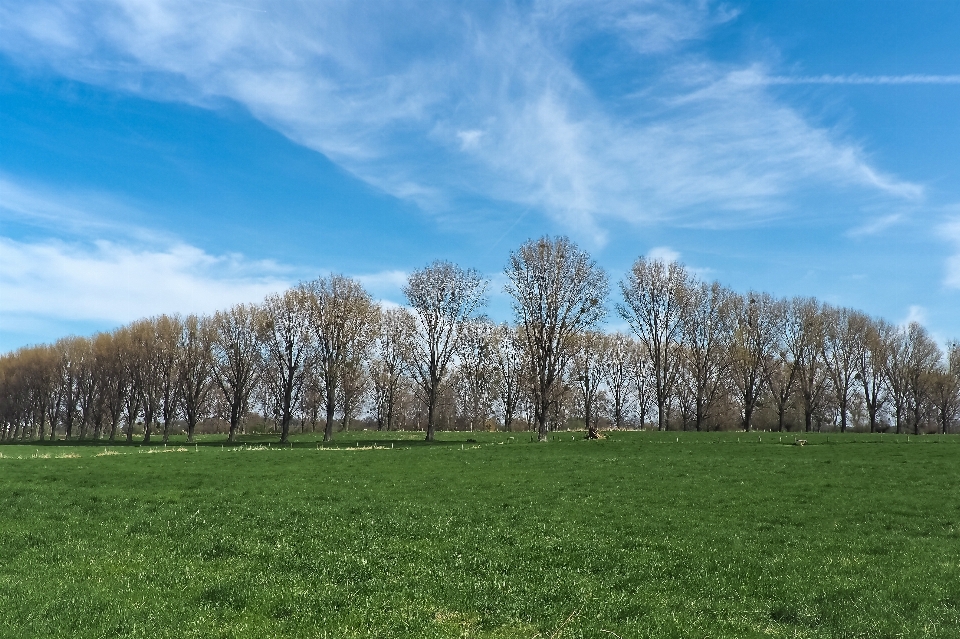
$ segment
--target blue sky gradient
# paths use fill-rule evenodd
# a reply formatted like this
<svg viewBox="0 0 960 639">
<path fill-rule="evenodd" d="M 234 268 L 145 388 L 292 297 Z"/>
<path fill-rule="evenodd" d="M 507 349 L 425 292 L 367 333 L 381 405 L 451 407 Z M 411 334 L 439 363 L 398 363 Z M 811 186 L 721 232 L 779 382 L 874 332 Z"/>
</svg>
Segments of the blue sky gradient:
<svg viewBox="0 0 960 639">
<path fill-rule="evenodd" d="M 478 6 L 438 2 L 221 3 L 162 0 L 68 2 L 41 0 L 0 6 L 0 350 L 102 329 L 160 312 L 209 312 L 332 271 L 359 277 L 378 298 L 399 304 L 405 274 L 439 257 L 477 268 L 492 278 L 490 316 L 509 318 L 500 272 L 512 247 L 540 234 L 567 234 L 591 252 L 616 281 L 639 254 L 680 259 L 702 278 L 782 296 L 812 295 L 898 321 L 920 320 L 941 340 L 960 336 L 960 18 L 960 4 L 950 1 L 904 2 L 489 2 Z"/>
</svg>

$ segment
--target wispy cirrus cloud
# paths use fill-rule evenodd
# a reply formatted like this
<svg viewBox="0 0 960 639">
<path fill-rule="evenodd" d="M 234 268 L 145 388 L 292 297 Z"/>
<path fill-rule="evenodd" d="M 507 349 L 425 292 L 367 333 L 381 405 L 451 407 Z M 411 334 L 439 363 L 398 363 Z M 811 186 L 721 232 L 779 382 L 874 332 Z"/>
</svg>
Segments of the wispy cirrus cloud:
<svg viewBox="0 0 960 639">
<path fill-rule="evenodd" d="M 884 215 L 868 221 L 847 231 L 847 236 L 856 238 L 875 235 L 884 231 L 903 222 L 906 216 L 901 213 L 895 213 Z"/>
<path fill-rule="evenodd" d="M 903 75 L 861 75 L 857 74 L 843 75 L 833 75 L 825 74 L 813 76 L 788 76 L 778 75 L 757 77 L 748 81 L 756 84 L 773 85 L 795 85 L 812 84 L 835 85 L 920 85 L 924 84 L 941 85 L 960 85 L 960 75 L 907 74 Z"/>
<path fill-rule="evenodd" d="M 859 145 L 809 120 L 767 92 L 768 77 L 756 67 L 734 70 L 683 53 L 684 47 L 737 17 L 737 10 L 710 1 L 571 2 L 465 8 L 445 3 L 288 4 L 251 2 L 249 6 L 169 0 L 67 2 L 42 0 L 0 9 L 0 49 L 16 60 L 49 66 L 70 77 L 152 97 L 211 106 L 224 98 L 241 103 L 257 118 L 301 144 L 323 153 L 356 175 L 390 193 L 443 215 L 455 215 L 459 202 L 479 197 L 528 207 L 552 216 L 575 234 L 602 244 L 605 219 L 616 218 L 636 223 L 665 221 L 730 226 L 797 213 L 789 196 L 812 185 L 899 199 L 920 199 L 924 188 L 876 168 Z M 632 98 L 621 96 L 615 107 L 599 98 L 568 53 L 577 42 L 601 34 L 621 41 L 638 56 L 656 56 L 658 70 Z"/>
</svg>

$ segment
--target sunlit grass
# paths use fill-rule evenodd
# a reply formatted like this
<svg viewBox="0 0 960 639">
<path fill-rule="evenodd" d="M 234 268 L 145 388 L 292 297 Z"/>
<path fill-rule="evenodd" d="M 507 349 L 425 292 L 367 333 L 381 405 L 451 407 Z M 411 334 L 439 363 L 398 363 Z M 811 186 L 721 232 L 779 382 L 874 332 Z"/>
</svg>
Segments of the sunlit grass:
<svg viewBox="0 0 960 639">
<path fill-rule="evenodd" d="M 794 435 L 727 433 L 613 433 L 604 441 L 584 441 L 581 434 L 558 433 L 549 444 L 532 443 L 529 433 L 439 433 L 435 445 L 422 442 L 422 433 L 342 433 L 331 446 L 306 433 L 284 448 L 269 436 L 249 437 L 234 447 L 211 435 L 189 446 L 181 438 L 166 446 L 32 444 L 0 447 L 0 637 L 614 637 L 787 637 L 960 637 L 960 441 L 956 438 L 813 434 L 805 447 L 793 445 Z"/>
</svg>

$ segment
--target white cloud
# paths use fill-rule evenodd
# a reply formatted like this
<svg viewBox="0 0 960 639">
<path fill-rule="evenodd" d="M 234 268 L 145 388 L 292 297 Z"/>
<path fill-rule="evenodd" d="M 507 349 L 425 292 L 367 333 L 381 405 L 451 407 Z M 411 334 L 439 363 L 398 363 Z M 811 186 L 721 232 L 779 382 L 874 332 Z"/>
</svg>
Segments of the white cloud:
<svg viewBox="0 0 960 639">
<path fill-rule="evenodd" d="M 237 254 L 215 255 L 165 234 L 126 221 L 116 222 L 115 217 L 133 221 L 144 216 L 137 208 L 102 193 L 59 192 L 0 174 L 0 219 L 45 230 L 47 237 L 38 241 L 0 235 L 0 330 L 5 344 L 13 333 L 46 339 L 58 336 L 78 322 L 99 325 L 115 325 L 158 313 L 208 313 L 241 302 L 259 302 L 267 293 L 287 288 L 292 278 L 290 268 L 268 261 L 254 261 Z"/>
<path fill-rule="evenodd" d="M 0 297 L 4 298 L 2 316 L 35 316 L 65 320 L 92 320 L 122 323 L 141 317 L 162 313 L 208 313 L 241 302 L 259 302 L 267 293 L 285 289 L 289 283 L 275 264 L 261 262 L 248 262 L 239 256 L 213 256 L 193 246 L 179 244 L 159 249 L 130 248 L 107 241 L 98 241 L 92 244 L 55 241 L 21 242 L 0 236 Z"/>
<path fill-rule="evenodd" d="M 884 215 L 853 228 L 847 231 L 847 235 L 851 237 L 859 237 L 875 235 L 880 233 L 891 227 L 896 225 L 903 221 L 904 215 L 899 212 L 894 214 Z"/>
<path fill-rule="evenodd" d="M 44 0 L 0 10 L 0 49 L 16 60 L 50 65 L 67 76 L 157 98 L 211 105 L 224 98 L 241 102 L 256 117 L 301 144 L 321 152 L 375 186 L 440 214 L 455 210 L 457 198 L 479 196 L 515 203 L 548 213 L 578 236 L 599 244 L 605 240 L 604 217 L 640 222 L 668 219 L 696 224 L 739 225 L 791 213 L 789 195 L 812 185 L 861 190 L 894 198 L 919 199 L 924 189 L 877 170 L 858 146 L 811 122 L 766 92 L 769 76 L 756 67 L 732 71 L 708 62 L 686 63 L 679 57 L 666 75 L 647 84 L 637 98 L 615 107 L 597 97 L 568 54 L 573 42 L 599 33 L 623 40 L 641 56 L 679 52 L 688 43 L 707 37 L 712 27 L 735 18 L 736 12 L 714 2 L 561 2 L 470 13 L 458 5 L 393 3 L 325 4 L 253 3 L 248 7 L 178 0 L 98 1 L 84 3 Z"/>
<path fill-rule="evenodd" d="M 904 328 L 915 322 L 922 325 L 926 325 L 927 321 L 927 311 L 923 306 L 915 305 L 908 306 L 908 311 L 906 317 L 900 322 L 900 326 Z"/>
<path fill-rule="evenodd" d="M 405 300 L 402 290 L 408 279 L 408 273 L 401 270 L 387 270 L 373 273 L 362 274 L 354 276 L 371 294 L 374 298 L 387 307 L 395 307 L 403 304 Z"/>
<path fill-rule="evenodd" d="M 660 261 L 667 263 L 679 261 L 681 256 L 680 253 L 666 246 L 661 246 L 659 247 L 654 247 L 647 251 L 646 257 L 653 261 Z"/>
</svg>

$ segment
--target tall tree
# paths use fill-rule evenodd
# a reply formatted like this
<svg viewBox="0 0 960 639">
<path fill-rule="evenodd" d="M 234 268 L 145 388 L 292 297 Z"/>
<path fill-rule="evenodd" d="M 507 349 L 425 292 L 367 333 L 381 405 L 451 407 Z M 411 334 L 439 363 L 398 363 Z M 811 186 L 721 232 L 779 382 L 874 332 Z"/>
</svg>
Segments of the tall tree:
<svg viewBox="0 0 960 639">
<path fill-rule="evenodd" d="M 595 439 L 600 438 L 597 423 L 597 412 L 598 396 L 603 379 L 604 337 L 600 332 L 591 330 L 583 332 L 576 336 L 574 354 L 571 360 L 572 366 L 572 374 L 583 404 L 585 425 L 588 439 Z"/>
<path fill-rule="evenodd" d="M 890 401 L 893 406 L 895 431 L 898 435 L 903 432 L 906 421 L 910 396 L 910 345 L 908 339 L 907 331 L 898 328 L 890 336 L 885 348 L 884 372 Z"/>
<path fill-rule="evenodd" d="M 211 318 L 188 315 L 183 322 L 180 343 L 180 356 L 178 367 L 180 389 L 187 426 L 187 441 L 192 443 L 197 424 L 207 407 L 209 394 L 213 386 L 212 349 L 215 336 L 215 330 Z"/>
<path fill-rule="evenodd" d="M 805 431 L 810 432 L 814 415 L 819 411 L 828 387 L 828 379 L 823 358 L 824 323 L 822 305 L 814 298 L 797 298 L 793 302 L 797 314 L 798 334 L 790 344 L 794 365 L 798 367 L 799 384 L 804 415 Z"/>
<path fill-rule="evenodd" d="M 85 440 L 89 426 L 92 424 L 97 395 L 95 363 L 92 346 L 92 340 L 88 338 L 78 338 L 73 344 L 73 365 L 71 371 L 73 375 L 76 392 L 77 409 L 79 420 L 79 440 Z"/>
<path fill-rule="evenodd" d="M 108 364 L 109 382 L 109 390 L 106 400 L 106 405 L 110 422 L 110 431 L 109 438 L 111 442 L 115 441 L 131 387 L 126 360 L 129 356 L 129 345 L 128 332 L 123 327 L 112 333 L 111 338 Z"/>
<path fill-rule="evenodd" d="M 513 299 L 512 304 L 526 356 L 539 440 L 546 441 L 548 417 L 557 400 L 557 386 L 561 381 L 562 372 L 574 351 L 576 336 L 596 326 L 606 316 L 605 303 L 609 288 L 606 274 L 586 253 L 566 237 L 552 238 L 545 236 L 527 242 L 511 254 L 505 272 L 507 279 L 505 290 Z"/>
<path fill-rule="evenodd" d="M 906 336 L 908 349 L 907 358 L 907 385 L 913 425 L 915 435 L 919 435 L 921 426 L 931 403 L 931 390 L 934 374 L 943 356 L 939 347 L 922 325 L 916 322 L 911 322 L 906 329 Z"/>
<path fill-rule="evenodd" d="M 603 354 L 601 361 L 604 379 L 611 395 L 613 424 L 618 430 L 624 426 L 629 403 L 631 383 L 631 351 L 636 345 L 629 336 L 619 332 L 615 332 L 604 337 Z"/>
<path fill-rule="evenodd" d="M 500 414 L 504 430 L 510 431 L 517 414 L 522 395 L 523 375 L 523 349 L 519 332 L 507 323 L 502 323 L 494 327 L 490 337 L 490 350 L 495 373 L 493 377 L 493 391 Z"/>
<path fill-rule="evenodd" d="M 780 326 L 784 320 L 785 304 L 764 293 L 749 292 L 747 299 L 739 304 L 738 315 L 738 326 L 734 332 L 733 359 L 734 378 L 739 394 L 743 429 L 749 432 L 752 427 L 752 419 L 764 387 L 766 366 L 775 349 L 777 336 L 781 330 Z"/>
<path fill-rule="evenodd" d="M 427 441 L 434 441 L 436 411 L 441 385 L 446 381 L 451 361 L 457 351 L 462 325 L 474 316 L 484 304 L 486 283 L 474 269 L 464 269 L 448 261 L 436 261 L 428 266 L 411 274 L 403 291 L 413 312 L 416 329 L 412 334 L 409 366 L 422 393 L 427 409 Z"/>
<path fill-rule="evenodd" d="M 886 386 L 887 382 L 885 366 L 888 350 L 897 329 L 885 320 L 868 320 L 865 330 L 863 348 L 859 351 L 855 378 L 860 385 L 868 415 L 870 432 L 877 432 L 880 412 L 887 400 Z"/>
<path fill-rule="evenodd" d="M 124 388 L 121 377 L 122 368 L 118 346 L 115 335 L 107 332 L 101 332 L 94 336 L 92 344 L 94 387 L 96 396 L 93 415 L 94 439 L 102 438 L 105 421 L 112 418 L 115 407 L 118 418 L 122 408 Z"/>
<path fill-rule="evenodd" d="M 954 341 L 948 343 L 946 357 L 939 368 L 934 374 L 932 385 L 932 395 L 937 411 L 937 415 L 941 433 L 945 434 L 949 432 L 952 423 L 960 417 L 960 342 Z"/>
<path fill-rule="evenodd" d="M 788 406 L 793 398 L 799 377 L 799 366 L 793 354 L 803 351 L 801 343 L 804 338 L 803 323 L 803 315 L 800 309 L 799 300 L 784 302 L 783 310 L 784 316 L 775 339 L 775 352 L 767 360 L 765 368 L 765 378 L 776 406 L 778 422 L 777 431 L 783 431 Z"/>
<path fill-rule="evenodd" d="M 630 272 L 620 286 L 625 303 L 617 306 L 619 313 L 628 323 L 642 345 L 652 373 L 654 395 L 658 410 L 658 430 L 666 430 L 670 397 L 674 387 L 681 362 L 682 322 L 686 314 L 689 300 L 690 277 L 684 267 L 677 262 L 666 263 L 660 260 L 649 260 L 641 256 L 633 265 Z"/>
<path fill-rule="evenodd" d="M 341 423 L 341 431 L 349 430 L 351 420 L 357 415 L 369 391 L 370 376 L 366 366 L 366 357 L 361 353 L 356 353 L 347 359 L 341 377 L 341 382 L 338 389 L 338 401 L 341 407 L 342 416 Z"/>
<path fill-rule="evenodd" d="M 157 354 L 157 371 L 159 376 L 160 392 L 160 408 L 163 425 L 163 443 L 168 443 L 171 430 L 171 426 L 178 413 L 181 397 L 180 393 L 181 389 L 179 376 L 180 342 L 183 329 L 183 325 L 181 317 L 177 315 L 162 315 L 155 320 Z"/>
<path fill-rule="evenodd" d="M 160 411 L 163 398 L 164 384 L 163 368 L 162 364 L 164 355 L 163 349 L 159 343 L 157 320 L 145 319 L 134 322 L 130 327 L 131 331 L 132 348 L 137 351 L 140 361 L 134 372 L 138 377 L 135 383 L 140 392 L 141 398 L 140 402 L 143 418 L 143 443 L 150 443 L 152 428 Z"/>
<path fill-rule="evenodd" d="M 34 349 L 34 363 L 35 369 L 34 378 L 38 394 L 39 429 L 40 441 L 44 441 L 44 423 L 50 427 L 50 440 L 56 439 L 55 431 L 63 401 L 61 359 L 56 349 L 48 344 Z"/>
<path fill-rule="evenodd" d="M 256 334 L 260 323 L 257 306 L 239 304 L 226 311 L 217 312 L 212 319 L 215 336 L 212 345 L 212 368 L 214 379 L 223 396 L 229 415 L 230 426 L 228 440 L 234 443 L 241 421 L 246 413 L 250 397 L 262 374 L 263 354 Z"/>
<path fill-rule="evenodd" d="M 824 337 L 821 347 L 835 397 L 840 418 L 840 432 L 846 432 L 850 397 L 857 373 L 858 365 L 866 348 L 866 335 L 868 320 L 867 315 L 851 309 L 826 307 L 824 315 Z"/>
<path fill-rule="evenodd" d="M 713 413 L 716 404 L 723 394 L 731 365 L 731 338 L 734 331 L 738 297 L 733 292 L 715 282 L 711 284 L 693 283 L 690 290 L 686 316 L 682 322 L 682 337 L 684 346 L 685 364 L 690 374 L 695 426 L 698 431 L 702 430 Z"/>
<path fill-rule="evenodd" d="M 273 389 L 276 395 L 275 401 L 281 429 L 280 443 L 287 443 L 294 408 L 299 401 L 307 370 L 311 366 L 315 351 L 315 339 L 310 324 L 313 302 L 312 292 L 308 286 L 301 285 L 280 293 L 268 295 L 261 306 L 259 316 L 258 334 L 263 346 Z"/>
<path fill-rule="evenodd" d="M 122 345 L 125 355 L 123 361 L 123 373 L 127 380 L 128 388 L 123 408 L 125 419 L 125 437 L 128 444 L 132 443 L 134 429 L 141 411 L 144 396 L 143 385 L 145 375 L 143 371 L 146 364 L 146 354 L 138 346 L 140 341 L 137 335 L 137 324 L 122 328 L 117 338 L 122 341 Z"/>
<path fill-rule="evenodd" d="M 470 432 L 484 425 L 492 409 L 494 386 L 496 382 L 497 369 L 494 363 L 495 359 L 493 338 L 495 327 L 485 318 L 476 318 L 463 323 L 459 345 L 459 357 L 460 365 L 458 376 L 462 389 L 461 393 Z"/>
<path fill-rule="evenodd" d="M 357 353 L 364 351 L 376 336 L 378 309 L 367 292 L 359 282 L 341 275 L 332 275 L 327 278 L 320 278 L 304 285 L 311 294 L 310 326 L 316 341 L 316 370 L 322 384 L 326 413 L 324 441 L 332 441 L 334 419 L 338 398 L 348 366 Z"/>
<path fill-rule="evenodd" d="M 374 345 L 376 356 L 371 365 L 371 379 L 374 390 L 374 399 L 378 429 L 393 430 L 395 426 L 405 361 L 404 350 L 412 332 L 413 319 L 406 310 L 400 308 L 384 309 L 379 315 L 378 328 Z"/>
</svg>

